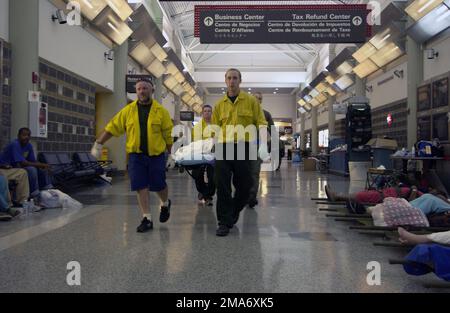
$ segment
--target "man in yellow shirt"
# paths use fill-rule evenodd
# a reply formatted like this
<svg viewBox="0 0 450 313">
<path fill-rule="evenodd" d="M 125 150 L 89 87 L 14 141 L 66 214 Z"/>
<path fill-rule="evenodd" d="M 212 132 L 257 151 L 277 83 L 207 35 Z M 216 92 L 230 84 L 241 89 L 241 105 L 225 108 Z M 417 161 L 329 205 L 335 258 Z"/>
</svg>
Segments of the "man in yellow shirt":
<svg viewBox="0 0 450 313">
<path fill-rule="evenodd" d="M 128 169 L 131 185 L 131 191 L 137 191 L 139 207 L 143 215 L 143 220 L 137 229 L 140 233 L 149 231 L 154 227 L 149 207 L 149 191 L 156 192 L 161 200 L 160 223 L 166 223 L 170 217 L 171 202 L 168 197 L 168 188 L 166 182 L 166 159 L 165 152 L 170 153 L 173 142 L 171 135 L 173 127 L 173 123 L 167 110 L 160 104 L 156 100 L 152 99 L 154 87 L 151 81 L 141 80 L 136 85 L 137 100 L 131 103 L 121 110 L 107 125 L 104 131 L 96 141 L 91 152 L 95 157 L 99 157 L 104 144 L 113 137 L 118 137 L 126 133 L 126 151 L 129 155 Z"/>
<path fill-rule="evenodd" d="M 257 155 L 252 155 L 249 142 L 256 139 L 257 127 L 267 131 L 267 123 L 260 105 L 254 97 L 240 90 L 242 75 L 238 69 L 229 69 L 225 75 L 225 82 L 227 86 L 227 94 L 217 102 L 213 112 L 212 124 L 221 130 L 216 148 L 215 178 L 217 189 L 217 215 L 219 227 L 216 232 L 216 236 L 227 236 L 230 230 L 238 221 L 240 212 L 248 202 L 249 193 L 252 183 L 250 161 L 252 159 L 256 160 Z M 268 157 L 267 146 L 267 134 L 262 134 L 261 142 L 266 144 L 261 144 L 259 152 L 262 159 Z M 254 135 L 245 132 L 240 132 L 238 128 L 255 129 Z M 231 186 L 232 181 L 236 191 L 233 198 Z M 223 151 L 218 151 L 219 145 Z"/>
<path fill-rule="evenodd" d="M 207 164 L 206 165 L 202 165 L 197 168 L 193 170 L 192 174 L 195 179 L 196 186 L 198 193 L 198 199 L 200 203 L 204 203 L 208 206 L 212 206 L 213 204 L 212 200 L 215 193 L 214 172 L 214 166 Z M 204 140 L 210 137 L 204 132 L 206 127 L 211 124 L 212 112 L 212 107 L 209 105 L 204 105 L 202 112 L 202 118 L 200 122 L 196 124 L 193 129 L 192 136 L 193 141 Z"/>
</svg>

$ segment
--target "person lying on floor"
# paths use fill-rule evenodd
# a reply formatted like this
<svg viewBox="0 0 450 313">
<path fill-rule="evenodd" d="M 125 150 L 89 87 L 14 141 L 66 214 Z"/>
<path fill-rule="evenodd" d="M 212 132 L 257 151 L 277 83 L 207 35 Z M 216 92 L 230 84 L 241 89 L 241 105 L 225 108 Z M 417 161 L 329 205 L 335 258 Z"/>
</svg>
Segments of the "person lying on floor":
<svg viewBox="0 0 450 313">
<path fill-rule="evenodd" d="M 375 204 L 382 203 L 384 198 L 390 197 L 399 198 L 403 198 L 409 201 L 411 201 L 423 195 L 415 186 L 409 187 L 397 187 L 399 188 L 391 187 L 385 188 L 381 190 L 366 190 L 358 192 L 354 194 L 343 194 L 334 192 L 330 186 L 326 184 L 325 190 L 327 197 L 329 201 L 348 201 L 355 202 L 361 204 Z"/>
<path fill-rule="evenodd" d="M 420 209 L 427 217 L 436 214 L 440 214 L 450 212 L 450 201 L 443 196 L 440 192 L 433 190 L 427 194 L 423 194 L 414 187 L 387 188 L 380 191 L 372 190 L 368 190 L 359 192 L 354 195 L 349 195 L 347 196 L 335 193 L 329 186 L 325 186 L 325 190 L 328 198 L 331 201 L 350 201 L 362 204 L 368 203 L 375 204 L 382 203 L 384 198 L 390 197 L 399 198 L 403 198 L 409 201 L 412 207 Z M 398 194 L 398 190 L 400 190 L 400 197 Z"/>
<path fill-rule="evenodd" d="M 404 244 L 416 245 L 418 244 L 435 243 L 445 245 L 450 245 L 450 231 L 434 233 L 426 235 L 419 235 L 411 233 L 407 231 L 401 227 L 398 228 L 399 237 L 399 241 Z"/>
</svg>

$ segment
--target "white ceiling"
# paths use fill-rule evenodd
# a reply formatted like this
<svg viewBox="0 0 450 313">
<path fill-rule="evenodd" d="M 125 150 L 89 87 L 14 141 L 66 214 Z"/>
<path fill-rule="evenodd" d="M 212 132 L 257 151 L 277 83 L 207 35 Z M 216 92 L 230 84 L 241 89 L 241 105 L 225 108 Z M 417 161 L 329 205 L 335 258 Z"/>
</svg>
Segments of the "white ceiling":
<svg viewBox="0 0 450 313">
<path fill-rule="evenodd" d="M 194 37 L 194 5 L 256 5 L 260 4 L 271 5 L 339 4 L 348 3 L 355 4 L 365 2 L 365 0 L 346 0 L 340 1 L 319 0 L 315 1 L 229 1 L 225 3 L 221 1 L 199 1 L 193 2 L 189 1 L 159 2 L 175 33 L 179 37 L 187 56 L 193 64 L 194 70 L 193 76 L 207 94 L 216 87 L 224 87 L 224 73 L 227 69 L 232 67 L 240 69 L 243 75 L 243 87 L 274 88 L 278 87 L 295 88 L 305 81 L 307 68 L 316 57 L 322 45 L 310 44 L 200 44 L 199 38 Z"/>
</svg>

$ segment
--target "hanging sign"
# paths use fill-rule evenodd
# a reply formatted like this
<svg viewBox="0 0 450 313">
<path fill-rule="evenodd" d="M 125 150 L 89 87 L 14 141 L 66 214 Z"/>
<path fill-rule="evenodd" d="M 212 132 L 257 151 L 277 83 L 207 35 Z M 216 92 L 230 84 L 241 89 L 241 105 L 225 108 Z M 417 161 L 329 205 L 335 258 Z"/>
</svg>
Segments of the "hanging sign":
<svg viewBox="0 0 450 313">
<path fill-rule="evenodd" d="M 364 43 L 371 34 L 371 28 L 367 22 L 367 17 L 370 12 L 365 5 L 301 5 L 273 6 L 264 5 L 260 6 L 195 6 L 195 35 L 200 38 L 200 43 L 324 43 Z"/>
</svg>

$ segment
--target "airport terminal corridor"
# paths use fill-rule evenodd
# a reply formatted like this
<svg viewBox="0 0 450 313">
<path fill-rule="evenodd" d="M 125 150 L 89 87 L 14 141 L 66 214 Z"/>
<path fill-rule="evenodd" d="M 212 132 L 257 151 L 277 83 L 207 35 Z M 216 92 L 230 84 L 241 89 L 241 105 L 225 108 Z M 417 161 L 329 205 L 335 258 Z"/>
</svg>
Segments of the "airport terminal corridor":
<svg viewBox="0 0 450 313">
<path fill-rule="evenodd" d="M 348 180 L 342 177 L 303 171 L 301 165 L 289 162 L 282 165 L 280 171 L 261 174 L 260 204 L 254 209 L 245 208 L 238 223 L 227 238 L 215 237 L 216 224 L 215 207 L 197 206 L 195 186 L 187 174 L 172 170 L 167 177 L 173 206 L 171 221 L 167 224 L 156 224 L 150 233 L 138 234 L 135 230 L 139 217 L 136 196 L 130 192 L 127 178 L 115 178 L 113 186 L 102 184 L 82 189 L 72 196 L 86 205 L 80 210 L 49 209 L 16 220 L 0 228 L 0 255 L 1 271 L 0 292 L 163 292 L 226 293 L 357 292 L 427 292 L 420 283 L 433 281 L 433 277 L 411 278 L 397 267 L 387 263 L 389 258 L 400 258 L 404 256 L 404 250 L 375 247 L 371 243 L 380 240 L 372 236 L 360 235 L 348 230 L 349 223 L 335 222 L 317 209 L 326 206 L 316 205 L 311 197 L 323 197 L 323 186 L 328 183 L 340 191 L 359 190 L 359 185 L 350 186 Z M 69 287 L 66 282 L 67 264 L 71 261 L 78 261 L 81 267 L 81 286 Z M 371 261 L 381 262 L 381 286 L 368 286 L 366 264 Z M 152 197 L 152 214 L 157 214 L 154 195 Z"/>
</svg>

